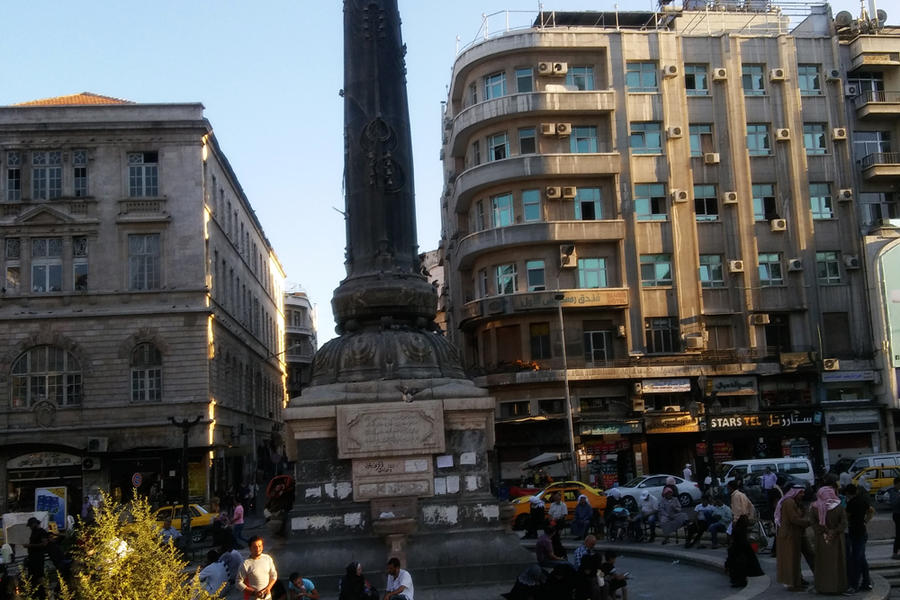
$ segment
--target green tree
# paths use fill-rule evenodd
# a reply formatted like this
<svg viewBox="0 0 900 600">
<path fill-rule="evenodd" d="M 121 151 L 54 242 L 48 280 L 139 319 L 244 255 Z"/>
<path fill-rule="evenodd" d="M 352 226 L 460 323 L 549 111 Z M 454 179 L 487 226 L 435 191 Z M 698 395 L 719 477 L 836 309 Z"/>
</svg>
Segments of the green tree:
<svg viewBox="0 0 900 600">
<path fill-rule="evenodd" d="M 73 553 L 74 564 L 70 583 L 60 582 L 61 591 L 59 597 L 63 600 L 207 600 L 221 597 L 206 592 L 196 577 L 196 571 L 188 570 L 188 563 L 172 543 L 163 541 L 146 499 L 140 498 L 127 505 L 117 504 L 104 494 L 103 500 L 95 515 L 95 524 L 79 527 L 75 532 L 76 540 Z M 31 581 L 24 584 L 26 599 L 38 598 Z"/>
</svg>

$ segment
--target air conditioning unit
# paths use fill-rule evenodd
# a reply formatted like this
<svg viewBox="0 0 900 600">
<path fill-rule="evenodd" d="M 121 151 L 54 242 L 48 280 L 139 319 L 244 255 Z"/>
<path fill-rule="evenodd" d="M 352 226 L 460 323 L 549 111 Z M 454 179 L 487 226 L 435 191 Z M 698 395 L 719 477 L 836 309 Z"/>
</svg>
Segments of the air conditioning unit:
<svg viewBox="0 0 900 600">
<path fill-rule="evenodd" d="M 574 199 L 577 194 L 577 186 L 562 186 L 561 195 L 562 193 L 562 198 L 567 199 Z"/>
<path fill-rule="evenodd" d="M 751 325 L 758 326 L 768 325 L 770 322 L 770 318 L 768 314 L 764 313 L 756 313 L 750 315 L 749 321 Z"/>
<path fill-rule="evenodd" d="M 541 129 L 541 134 L 545 136 L 556 136 L 556 123 L 541 123 L 540 127 Z"/>
<path fill-rule="evenodd" d="M 643 394 L 642 384 L 638 382 L 633 384 L 633 394 L 638 396 Z"/>
<path fill-rule="evenodd" d="M 636 396 L 632 398 L 632 412 L 645 412 L 645 404 L 644 400 L 642 396 Z M 634 384 L 638 386 L 641 384 Z"/>
<path fill-rule="evenodd" d="M 792 258 L 788 260 L 788 270 L 794 272 L 798 272 L 803 270 L 803 263 L 802 259 L 798 258 Z"/>
<path fill-rule="evenodd" d="M 679 405 L 667 405 L 663 407 L 663 412 L 681 412 L 681 406 Z"/>
<path fill-rule="evenodd" d="M 686 349 L 691 350 L 699 350 L 704 348 L 705 344 L 704 338 L 700 335 L 692 335 L 685 338 L 685 345 Z"/>
<path fill-rule="evenodd" d="M 672 201 L 677 203 L 686 202 L 689 200 L 689 194 L 687 190 L 674 189 L 670 191 L 670 197 Z"/>
<path fill-rule="evenodd" d="M 840 70 L 836 69 L 832 69 L 827 72 L 826 76 L 826 80 L 832 82 L 841 80 L 841 75 Z"/>
<path fill-rule="evenodd" d="M 556 134 L 561 137 L 570 136 L 572 129 L 571 123 L 556 123 Z"/>
<path fill-rule="evenodd" d="M 547 76 L 553 74 L 553 62 L 539 62 L 537 67 L 538 75 Z"/>
<path fill-rule="evenodd" d="M 87 440 L 87 446 L 86 451 L 93 453 L 100 453 L 107 452 L 108 448 L 108 438 L 104 437 L 89 437 Z"/>
<path fill-rule="evenodd" d="M 853 197 L 853 193 L 852 189 L 847 188 L 839 189 L 838 196 L 838 200 L 846 202 L 848 201 L 852 201 Z"/>
<path fill-rule="evenodd" d="M 846 84 L 844 87 L 844 92 L 846 97 L 853 98 L 859 95 L 859 89 L 857 85 Z"/>
<path fill-rule="evenodd" d="M 786 76 L 785 70 L 782 68 L 772 68 L 769 73 L 769 79 L 774 82 L 779 81 L 784 81 Z"/>
<path fill-rule="evenodd" d="M 835 371 L 840 369 L 840 364 L 838 359 L 832 358 L 823 359 L 823 370 L 828 371 Z"/>
<path fill-rule="evenodd" d="M 574 244 L 564 244 L 560 246 L 560 268 L 577 268 L 577 256 Z"/>
<path fill-rule="evenodd" d="M 99 458 L 93 457 L 83 457 L 82 460 L 82 471 L 98 471 L 101 467 L 101 463 Z"/>
<path fill-rule="evenodd" d="M 738 196 L 737 192 L 733 191 L 728 191 L 723 194 L 722 201 L 723 204 L 738 204 Z"/>
<path fill-rule="evenodd" d="M 728 263 L 729 273 L 740 273 L 744 272 L 744 264 L 743 260 L 729 260 Z"/>
<path fill-rule="evenodd" d="M 787 230 L 787 224 L 786 219 L 782 219 L 773 219 L 769 222 L 770 226 L 770 230 L 773 232 L 778 232 Z"/>
<path fill-rule="evenodd" d="M 663 77 L 668 78 L 672 78 L 677 76 L 679 72 L 679 69 L 677 65 L 667 65 L 662 68 Z"/>
<path fill-rule="evenodd" d="M 549 186 L 545 188 L 545 192 L 546 198 L 551 200 L 558 199 L 562 198 L 562 188 L 559 186 Z"/>
<path fill-rule="evenodd" d="M 708 165 L 719 164 L 720 162 L 720 153 L 704 153 L 704 163 Z"/>
<path fill-rule="evenodd" d="M 683 131 L 682 127 L 678 126 L 672 126 L 667 128 L 666 132 L 668 138 L 677 139 L 683 137 Z"/>
<path fill-rule="evenodd" d="M 834 128 L 832 131 L 832 139 L 836 141 L 842 141 L 847 140 L 848 135 L 846 128 Z"/>
<path fill-rule="evenodd" d="M 568 67 L 566 62 L 552 62 L 552 76 L 563 76 L 567 74 Z"/>
<path fill-rule="evenodd" d="M 775 132 L 775 137 L 777 141 L 786 141 L 790 140 L 790 130 L 787 128 L 777 128 Z"/>
<path fill-rule="evenodd" d="M 714 68 L 712 72 L 712 77 L 714 81 L 723 81 L 727 80 L 727 69 L 723 67 Z"/>
<path fill-rule="evenodd" d="M 846 269 L 856 269 L 860 268 L 860 261 L 858 256 L 854 255 L 844 255 L 843 258 L 843 262 Z"/>
<path fill-rule="evenodd" d="M 625 325 L 618 325 L 617 330 L 617 337 L 621 338 L 625 338 L 626 336 L 626 329 Z"/>
</svg>

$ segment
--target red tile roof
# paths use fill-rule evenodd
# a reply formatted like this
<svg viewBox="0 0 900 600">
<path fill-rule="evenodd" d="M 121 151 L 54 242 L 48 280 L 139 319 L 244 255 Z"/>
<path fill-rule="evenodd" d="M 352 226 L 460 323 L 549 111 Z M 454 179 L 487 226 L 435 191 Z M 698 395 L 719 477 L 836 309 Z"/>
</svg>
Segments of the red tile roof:
<svg viewBox="0 0 900 600">
<path fill-rule="evenodd" d="M 116 98 L 85 92 L 77 94 L 34 100 L 16 104 L 12 106 L 69 106 L 92 105 L 107 105 L 134 104 L 134 102 Z"/>
</svg>

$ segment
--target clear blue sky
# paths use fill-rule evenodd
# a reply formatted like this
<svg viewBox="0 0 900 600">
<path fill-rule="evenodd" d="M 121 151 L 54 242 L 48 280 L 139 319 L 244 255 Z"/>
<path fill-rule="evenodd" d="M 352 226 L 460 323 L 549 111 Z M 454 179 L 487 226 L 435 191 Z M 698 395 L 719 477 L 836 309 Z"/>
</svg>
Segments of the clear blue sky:
<svg viewBox="0 0 900 600">
<path fill-rule="evenodd" d="M 345 235 L 342 216 L 331 207 L 342 209 L 342 102 L 338 92 L 342 86 L 342 1 L 270 0 L 263 2 L 161 0 L 140 6 L 110 0 L 56 1 L 4 3 L 0 52 L 4 62 L 0 105 L 86 91 L 141 102 L 203 102 L 207 115 L 292 283 L 302 284 L 319 308 L 319 343 L 334 336 L 330 303 L 332 292 L 344 276 L 343 262 Z M 422 251 L 436 248 L 440 235 L 439 197 L 443 186 L 439 156 L 441 131 L 440 114 L 459 35 L 462 45 L 473 40 L 482 24 L 482 15 L 505 10 L 528 11 L 512 17 L 515 25 L 537 13 L 538 1 L 454 0 L 399 0 L 407 51 L 408 81 L 414 151 L 419 244 Z M 563 0 L 544 3 L 544 10 L 613 10 L 612 1 Z M 859 14 L 856 0 L 832 2 L 834 12 L 843 9 Z M 506 18 L 498 16 L 488 19 L 491 31 L 503 28 Z M 650 8 L 649 0 L 637 6 L 622 1 L 620 9 Z"/>
</svg>

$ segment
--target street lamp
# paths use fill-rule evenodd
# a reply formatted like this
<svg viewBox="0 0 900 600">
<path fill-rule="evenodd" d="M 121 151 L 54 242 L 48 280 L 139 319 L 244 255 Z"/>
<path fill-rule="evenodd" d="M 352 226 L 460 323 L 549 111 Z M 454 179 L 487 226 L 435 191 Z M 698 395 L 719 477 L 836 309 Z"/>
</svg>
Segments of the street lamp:
<svg viewBox="0 0 900 600">
<path fill-rule="evenodd" d="M 553 298 L 557 301 L 558 314 L 561 334 L 561 340 L 564 376 L 565 395 L 566 413 L 569 439 L 570 455 L 572 463 L 572 474 L 574 478 L 580 479 L 578 464 L 578 459 L 576 455 L 574 437 L 573 410 L 571 402 L 569 383 L 565 331 L 562 307 L 562 301 L 566 296 L 561 293 L 556 293 Z"/>
<path fill-rule="evenodd" d="M 181 523 L 182 535 L 185 539 L 185 553 L 190 554 L 192 544 L 191 525 L 191 515 L 189 503 L 188 464 L 188 442 L 189 432 L 191 428 L 199 423 L 203 416 L 199 415 L 192 419 L 186 419 L 178 420 L 174 417 L 169 416 L 169 421 L 174 425 L 182 430 L 183 437 L 182 454 L 181 460 L 182 466 L 181 480 L 182 488 L 182 508 Z"/>
</svg>

